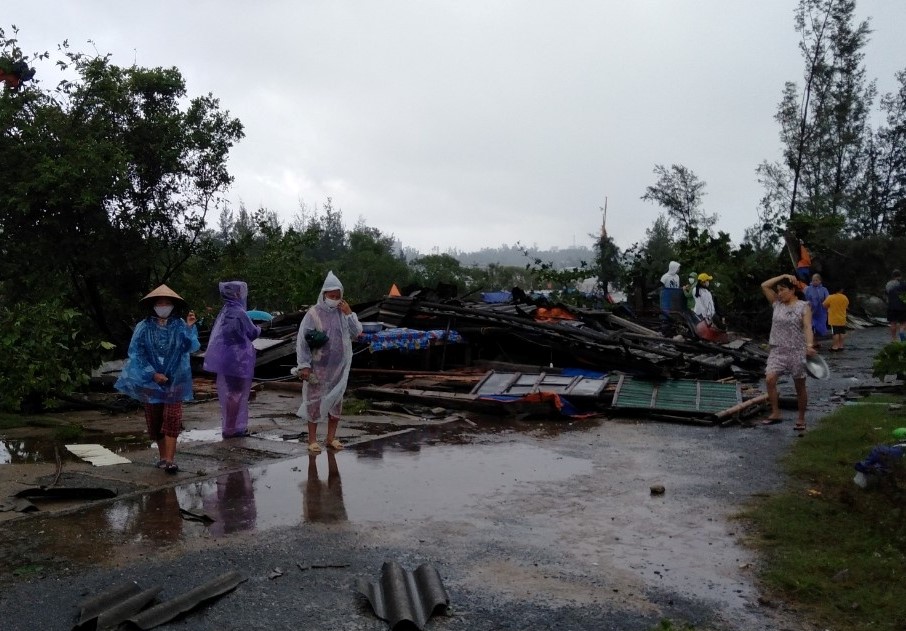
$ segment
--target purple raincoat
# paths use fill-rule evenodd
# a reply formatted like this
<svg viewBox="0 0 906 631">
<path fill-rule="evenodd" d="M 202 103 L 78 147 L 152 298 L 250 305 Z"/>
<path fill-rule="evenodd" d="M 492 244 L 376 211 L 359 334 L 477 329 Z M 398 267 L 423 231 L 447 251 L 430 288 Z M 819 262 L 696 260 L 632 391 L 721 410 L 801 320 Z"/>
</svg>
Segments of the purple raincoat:
<svg viewBox="0 0 906 631">
<path fill-rule="evenodd" d="M 810 284 L 805 288 L 804 293 L 806 299 L 810 305 L 812 314 L 812 327 L 816 335 L 821 336 L 828 336 L 827 321 L 827 309 L 822 305 L 829 295 L 829 291 L 824 286 L 819 283 L 818 285 Z"/>
<path fill-rule="evenodd" d="M 255 350 L 251 342 L 261 334 L 261 328 L 254 325 L 246 312 L 247 284 L 241 281 L 229 281 L 219 283 L 220 293 L 225 305 L 216 318 L 205 354 L 203 369 L 217 374 L 217 389 L 222 415 L 222 436 L 226 438 L 247 434 L 248 416 L 248 402 L 255 365 Z"/>
</svg>

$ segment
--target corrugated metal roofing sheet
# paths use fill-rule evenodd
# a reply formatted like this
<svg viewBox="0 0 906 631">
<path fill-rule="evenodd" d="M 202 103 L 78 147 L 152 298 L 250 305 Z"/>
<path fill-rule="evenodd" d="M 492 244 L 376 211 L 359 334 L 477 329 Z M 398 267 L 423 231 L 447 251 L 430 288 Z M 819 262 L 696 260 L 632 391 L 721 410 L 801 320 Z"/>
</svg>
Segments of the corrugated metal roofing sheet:
<svg viewBox="0 0 906 631">
<path fill-rule="evenodd" d="M 386 561 L 382 567 L 381 581 L 370 583 L 360 578 L 357 583 L 358 591 L 368 599 L 376 615 L 390 624 L 391 631 L 396 630 L 399 624 L 408 627 L 414 624 L 419 630 L 423 629 L 429 618 L 436 613 L 444 613 L 449 605 L 449 598 L 438 571 L 430 565 L 424 564 L 410 572 L 393 561 Z"/>
<path fill-rule="evenodd" d="M 715 413 L 733 407 L 741 402 L 741 391 L 738 383 L 728 383 L 688 380 L 657 381 L 638 379 L 628 375 L 623 375 L 618 382 L 611 407 L 618 409 L 638 409 L 690 413 Z"/>
<path fill-rule="evenodd" d="M 495 395 L 509 395 L 520 396 L 531 393 L 548 392 L 568 396 L 583 396 L 598 397 L 608 383 L 608 376 L 592 377 L 581 375 L 568 375 L 557 373 L 545 373 L 499 372 L 491 369 L 472 390 L 471 394 L 476 396 Z"/>
<path fill-rule="evenodd" d="M 90 631 L 96 629 L 125 628 L 146 630 L 161 625 L 193 609 L 202 603 L 227 593 L 235 588 L 246 579 L 237 571 L 226 573 L 183 594 L 145 609 L 163 589 L 159 585 L 143 590 L 136 582 L 128 582 L 111 588 L 80 603 L 78 621 L 72 631 Z"/>
</svg>

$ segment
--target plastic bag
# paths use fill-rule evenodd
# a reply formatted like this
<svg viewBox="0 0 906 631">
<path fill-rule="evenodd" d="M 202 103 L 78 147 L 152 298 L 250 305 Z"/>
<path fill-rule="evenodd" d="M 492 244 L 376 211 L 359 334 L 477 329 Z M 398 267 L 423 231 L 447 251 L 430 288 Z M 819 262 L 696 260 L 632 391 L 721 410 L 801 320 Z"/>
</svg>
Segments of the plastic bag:
<svg viewBox="0 0 906 631">
<path fill-rule="evenodd" d="M 312 330 L 305 333 L 304 338 L 310 349 L 314 350 L 323 346 L 328 342 L 329 338 L 325 332 L 318 330 Z"/>
</svg>

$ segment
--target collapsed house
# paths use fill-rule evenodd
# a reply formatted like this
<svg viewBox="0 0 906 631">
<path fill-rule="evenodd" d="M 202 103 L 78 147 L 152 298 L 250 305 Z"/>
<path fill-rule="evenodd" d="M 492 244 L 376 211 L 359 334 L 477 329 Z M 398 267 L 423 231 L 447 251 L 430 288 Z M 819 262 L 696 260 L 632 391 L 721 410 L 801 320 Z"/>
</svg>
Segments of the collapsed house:
<svg viewBox="0 0 906 631">
<path fill-rule="evenodd" d="M 643 409 L 647 416 L 716 422 L 723 419 L 723 412 L 745 408 L 753 398 L 744 381 L 756 381 L 763 373 L 767 352 L 745 337 L 721 344 L 698 339 L 691 329 L 688 335 L 667 336 L 607 309 L 596 310 L 525 302 L 470 302 L 418 295 L 388 296 L 381 300 L 353 306 L 366 331 L 355 341 L 350 386 L 360 397 L 482 412 L 515 414 L 550 413 L 578 416 L 618 409 L 622 415 Z M 276 317 L 255 344 L 258 351 L 256 377 L 279 379 L 294 365 L 297 328 L 304 312 Z"/>
</svg>

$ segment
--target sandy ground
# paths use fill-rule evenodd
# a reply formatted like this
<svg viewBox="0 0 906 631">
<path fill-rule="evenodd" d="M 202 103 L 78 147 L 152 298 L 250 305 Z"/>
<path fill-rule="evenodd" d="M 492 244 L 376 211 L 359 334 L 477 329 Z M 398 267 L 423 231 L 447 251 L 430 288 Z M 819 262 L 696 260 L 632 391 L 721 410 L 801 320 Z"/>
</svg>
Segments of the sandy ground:
<svg viewBox="0 0 906 631">
<path fill-rule="evenodd" d="M 765 600 L 754 579 L 759 560 L 745 544 L 748 533 L 735 516 L 753 498 L 769 493 L 785 482 L 775 463 L 796 439 L 790 411 L 785 423 L 768 427 L 708 427 L 627 419 L 508 421 L 358 417 L 343 422 L 346 451 L 309 458 L 302 444 L 280 438 L 301 429 L 293 414 L 299 398 L 293 393 L 265 389 L 252 405 L 254 438 L 220 441 L 215 402 L 188 406 L 177 477 L 153 469 L 154 450 L 141 438 L 141 414 L 110 416 L 82 413 L 78 421 L 109 445 L 121 445 L 131 464 L 99 468 L 65 457 L 60 471 L 52 453 L 33 456 L 39 462 L 0 465 L 0 495 L 53 480 L 117 488 L 118 498 L 90 504 L 42 504 L 39 514 L 2 513 L 0 623 L 4 629 L 69 629 L 80 601 L 124 580 L 165 586 L 160 598 L 171 597 L 227 570 L 239 570 L 248 578 L 235 592 L 171 624 L 180 629 L 387 629 L 355 589 L 355 580 L 377 581 L 383 561 L 392 559 L 410 570 L 425 562 L 437 568 L 451 597 L 451 614 L 430 619 L 427 629 L 651 629 L 663 618 L 693 623 L 696 629 L 811 629 L 782 603 Z M 887 341 L 883 329 L 851 332 L 846 353 L 828 354 L 832 379 L 811 382 L 810 425 L 837 406 L 851 386 L 878 383 L 870 377 L 871 356 Z M 214 519 L 210 524 L 185 519 L 179 509 Z M 652 495 L 653 485 L 664 485 L 664 495 Z"/>
</svg>

